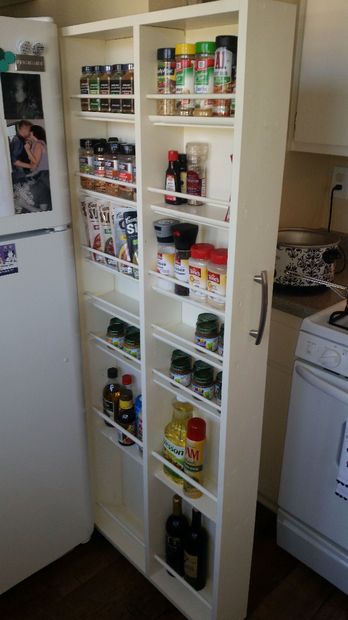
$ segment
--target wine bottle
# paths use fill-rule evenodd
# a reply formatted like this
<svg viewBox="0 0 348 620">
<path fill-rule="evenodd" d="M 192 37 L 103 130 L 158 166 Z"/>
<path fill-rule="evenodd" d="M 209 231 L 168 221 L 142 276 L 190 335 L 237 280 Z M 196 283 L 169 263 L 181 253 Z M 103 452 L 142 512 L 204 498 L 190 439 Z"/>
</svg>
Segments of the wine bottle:
<svg viewBox="0 0 348 620">
<path fill-rule="evenodd" d="M 182 513 L 182 509 L 181 498 L 177 495 L 173 495 L 173 513 L 168 518 L 166 524 L 166 542 L 165 546 L 166 562 L 172 568 L 180 575 L 184 575 L 184 541 L 188 526 L 187 518 Z"/>
<path fill-rule="evenodd" d="M 201 525 L 201 514 L 197 509 L 192 509 L 192 522 L 186 533 L 184 544 L 184 578 L 194 589 L 198 591 L 204 588 L 206 583 L 207 565 L 207 544 L 208 540 L 207 533 Z"/>
</svg>

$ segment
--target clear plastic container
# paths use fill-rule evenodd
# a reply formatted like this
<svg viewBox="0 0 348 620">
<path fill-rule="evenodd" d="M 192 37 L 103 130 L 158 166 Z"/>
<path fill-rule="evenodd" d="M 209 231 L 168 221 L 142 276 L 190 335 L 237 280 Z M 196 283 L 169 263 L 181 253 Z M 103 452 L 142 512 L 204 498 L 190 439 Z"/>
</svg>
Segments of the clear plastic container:
<svg viewBox="0 0 348 620">
<path fill-rule="evenodd" d="M 112 73 L 110 79 L 110 95 L 121 95 L 121 85 L 123 72 L 122 71 L 122 64 L 115 64 L 112 68 Z M 122 111 L 121 99 L 111 99 L 110 101 L 111 113 L 121 113 Z"/>
<path fill-rule="evenodd" d="M 121 95 L 134 95 L 134 63 L 123 64 L 122 66 L 121 89 Z M 134 114 L 134 99 L 121 99 L 121 112 L 127 114 Z"/>
<path fill-rule="evenodd" d="M 175 49 L 176 59 L 176 94 L 194 94 L 194 69 L 195 47 L 193 44 L 178 44 Z M 177 114 L 184 116 L 192 116 L 195 104 L 193 99 L 183 99 L 181 100 L 177 100 Z"/>
<path fill-rule="evenodd" d="M 196 43 L 195 48 L 196 53 L 195 58 L 194 85 L 194 90 L 195 94 L 206 94 L 213 93 L 214 89 L 214 73 L 215 47 L 215 42 L 204 41 Z M 213 115 L 213 99 L 201 99 L 195 101 L 194 116 L 202 116 L 207 117 Z"/>
<path fill-rule="evenodd" d="M 92 74 L 89 78 L 89 89 L 90 95 L 96 95 L 96 96 L 100 94 L 100 78 L 104 70 L 104 66 L 100 65 L 96 65 Z M 90 111 L 95 112 L 100 112 L 101 106 L 101 101 L 99 97 L 94 97 L 90 99 Z"/>
<path fill-rule="evenodd" d="M 200 301 L 206 301 L 207 279 L 207 270 L 208 262 L 211 252 L 214 248 L 213 244 L 203 243 L 193 244 L 191 248 L 191 256 L 189 259 L 189 274 L 190 296 Z"/>
<path fill-rule="evenodd" d="M 175 72 L 176 68 L 175 55 L 175 48 L 159 48 L 157 51 L 157 93 L 162 94 L 175 94 L 176 90 L 176 83 Z M 157 102 L 157 115 L 176 115 L 176 104 L 175 100 L 162 99 Z"/>
<path fill-rule="evenodd" d="M 207 143 L 195 142 L 190 142 L 186 144 L 187 166 L 187 194 L 194 196 L 206 196 L 207 174 L 207 160 L 209 147 Z M 194 205 L 201 205 L 203 204 L 200 200 L 189 199 L 187 204 Z"/>
<path fill-rule="evenodd" d="M 215 66 L 214 67 L 214 93 L 229 94 L 235 92 L 236 78 L 237 48 L 238 37 L 234 36 L 223 36 L 216 36 Z M 231 100 L 224 100 L 214 99 L 213 112 L 214 116 L 227 117 L 234 113 L 234 103 L 231 107 Z"/>
<path fill-rule="evenodd" d="M 90 95 L 89 83 L 89 79 L 93 73 L 94 67 L 90 66 L 82 66 L 82 73 L 80 79 L 80 95 Z M 81 99 L 81 111 L 87 112 L 90 111 L 90 102 L 89 97 L 85 99 Z"/>
<path fill-rule="evenodd" d="M 103 71 L 100 76 L 100 95 L 110 95 L 110 87 L 112 71 L 112 65 L 106 65 L 103 67 Z M 111 110 L 111 104 L 110 99 L 100 99 L 100 106 L 101 112 L 109 113 Z"/>
<path fill-rule="evenodd" d="M 210 260 L 208 264 L 208 282 L 207 286 L 208 292 L 208 304 L 213 307 L 223 310 L 225 309 L 226 283 L 227 275 L 227 266 L 228 252 L 226 248 L 219 248 L 212 251 L 210 255 Z M 209 294 L 213 292 L 213 295 Z"/>
<path fill-rule="evenodd" d="M 136 183 L 136 170 L 135 149 L 135 145 L 131 144 L 120 144 L 120 152 L 118 161 L 117 180 L 130 183 Z M 118 185 L 118 193 L 119 197 L 130 200 L 134 200 L 136 197 L 136 192 L 135 188 L 124 186 L 126 185 Z"/>
</svg>

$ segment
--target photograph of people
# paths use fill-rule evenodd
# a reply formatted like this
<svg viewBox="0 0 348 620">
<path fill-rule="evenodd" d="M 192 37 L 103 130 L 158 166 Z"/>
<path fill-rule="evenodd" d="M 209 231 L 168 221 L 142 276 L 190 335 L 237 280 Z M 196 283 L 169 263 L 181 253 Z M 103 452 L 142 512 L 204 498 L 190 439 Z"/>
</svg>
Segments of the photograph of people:
<svg viewBox="0 0 348 620">
<path fill-rule="evenodd" d="M 12 168 L 12 177 L 14 183 L 24 179 L 25 176 L 32 170 L 32 166 L 26 150 L 26 143 L 29 138 L 32 125 L 30 121 L 22 120 L 18 123 L 16 135 L 12 139 L 10 143 L 10 152 Z"/>
<path fill-rule="evenodd" d="M 43 110 L 41 92 L 41 84 L 39 75 L 14 73 L 1 73 L 1 79 L 5 119 L 43 119 Z"/>
</svg>

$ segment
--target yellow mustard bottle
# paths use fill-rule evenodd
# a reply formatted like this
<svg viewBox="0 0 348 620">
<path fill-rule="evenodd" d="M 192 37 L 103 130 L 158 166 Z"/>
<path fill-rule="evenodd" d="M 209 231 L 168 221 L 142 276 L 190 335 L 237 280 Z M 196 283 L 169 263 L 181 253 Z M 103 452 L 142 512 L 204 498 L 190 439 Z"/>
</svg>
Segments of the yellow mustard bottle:
<svg viewBox="0 0 348 620">
<path fill-rule="evenodd" d="M 186 402 L 184 397 L 177 396 L 173 404 L 173 411 L 171 423 L 167 424 L 164 430 L 163 453 L 164 458 L 176 466 L 179 470 L 183 471 L 184 467 L 185 445 L 188 420 L 192 417 L 193 411 L 193 407 L 190 403 Z M 183 480 L 179 475 L 169 468 L 164 465 L 164 471 L 168 477 L 178 484 L 182 484 Z"/>
</svg>

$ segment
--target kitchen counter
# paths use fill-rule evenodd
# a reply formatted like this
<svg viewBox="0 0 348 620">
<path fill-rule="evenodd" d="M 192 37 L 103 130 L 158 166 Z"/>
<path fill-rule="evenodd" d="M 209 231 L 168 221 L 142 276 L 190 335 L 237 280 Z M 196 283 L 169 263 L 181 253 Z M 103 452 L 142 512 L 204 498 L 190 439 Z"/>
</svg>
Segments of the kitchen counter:
<svg viewBox="0 0 348 620">
<path fill-rule="evenodd" d="M 290 287 L 281 287 L 275 284 L 273 294 L 272 307 L 281 311 L 303 318 L 315 313 L 339 302 L 341 299 L 335 292 L 325 287 L 310 287 L 303 289 L 294 290 Z M 346 265 L 343 272 L 335 275 L 335 283 L 348 286 L 348 235 L 342 235 L 342 241 L 341 245 L 345 253 L 346 259 Z"/>
</svg>

